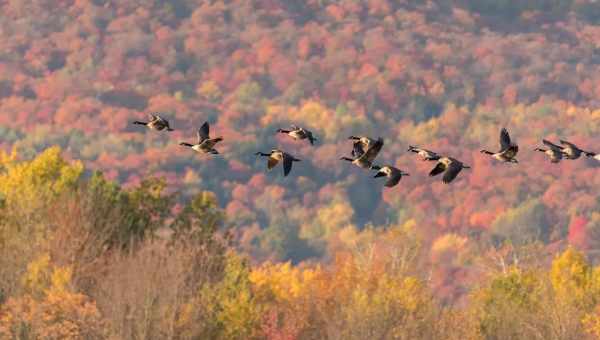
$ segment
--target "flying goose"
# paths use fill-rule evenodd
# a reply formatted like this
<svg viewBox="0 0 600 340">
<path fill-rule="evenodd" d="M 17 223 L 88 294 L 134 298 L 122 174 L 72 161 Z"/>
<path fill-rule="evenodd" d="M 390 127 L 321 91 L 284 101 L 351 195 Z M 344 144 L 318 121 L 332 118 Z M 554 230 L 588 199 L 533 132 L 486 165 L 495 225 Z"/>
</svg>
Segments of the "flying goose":
<svg viewBox="0 0 600 340">
<path fill-rule="evenodd" d="M 369 149 L 369 147 L 375 143 L 375 140 L 369 137 L 363 136 L 351 136 L 347 138 L 354 141 L 353 148 L 351 153 L 353 157 L 357 158 L 363 155 L 365 151 L 365 150 Z"/>
<path fill-rule="evenodd" d="M 408 151 L 416 153 L 420 156 L 421 156 L 423 161 L 432 161 L 439 160 L 440 156 L 436 153 L 432 151 L 414 146 L 409 146 Z"/>
<path fill-rule="evenodd" d="M 533 149 L 536 151 L 544 152 L 547 156 L 549 156 L 552 163 L 559 163 L 563 157 L 563 152 L 561 147 L 549 141 L 544 139 L 543 142 L 545 145 L 549 147 L 549 149 L 545 149 L 539 148 Z"/>
<path fill-rule="evenodd" d="M 184 146 L 189 147 L 198 152 L 210 153 L 211 154 L 218 154 L 218 151 L 214 147 L 217 143 L 223 140 L 223 137 L 211 138 L 209 136 L 209 123 L 205 122 L 197 132 L 197 144 L 192 144 L 184 142 L 180 142 L 180 145 Z"/>
<path fill-rule="evenodd" d="M 166 131 L 173 131 L 173 129 L 169 126 L 169 122 L 165 119 L 161 117 L 158 115 L 150 114 L 149 116 L 150 120 L 148 122 L 138 121 L 134 121 L 133 124 L 142 125 L 144 125 L 151 129 L 158 131 L 160 131 L 166 128 Z"/>
<path fill-rule="evenodd" d="M 441 157 L 438 161 L 436 165 L 429 174 L 429 176 L 435 176 L 439 174 L 444 173 L 442 181 L 447 184 L 454 180 L 462 169 L 470 169 L 470 167 L 465 165 L 461 162 L 453 158 L 449 157 Z"/>
<path fill-rule="evenodd" d="M 373 163 L 374 160 L 380 151 L 383 146 L 384 142 L 382 138 L 378 138 L 378 140 L 371 144 L 369 148 L 359 156 L 355 156 L 355 158 L 343 157 L 339 158 L 342 160 L 348 161 L 357 166 L 364 169 L 372 169 Z"/>
<path fill-rule="evenodd" d="M 563 148 L 562 146 L 562 151 L 565 157 L 565 158 L 573 160 L 578 158 L 580 157 L 582 153 L 587 157 L 594 157 L 596 154 L 592 152 L 585 151 L 581 149 L 574 144 L 564 140 L 560 140 L 560 143 L 565 146 Z"/>
<path fill-rule="evenodd" d="M 392 187 L 399 183 L 403 175 L 404 176 L 409 176 L 409 174 L 395 167 L 387 165 L 382 167 L 374 165 L 370 168 L 378 171 L 374 178 L 383 177 L 387 177 L 387 181 L 384 185 L 387 187 Z"/>
<path fill-rule="evenodd" d="M 261 156 L 268 157 L 267 166 L 268 170 L 270 170 L 276 166 L 281 160 L 283 164 L 284 177 L 286 176 L 291 172 L 293 162 L 297 162 L 302 160 L 297 159 L 293 156 L 289 154 L 277 149 L 273 149 L 270 153 L 257 152 L 256 155 Z"/>
<path fill-rule="evenodd" d="M 284 129 L 278 129 L 277 132 L 280 133 L 286 134 L 295 139 L 298 140 L 308 139 L 311 145 L 314 145 L 314 143 L 317 139 L 313 136 L 312 132 L 303 128 L 299 127 L 295 125 L 291 125 L 291 129 L 288 130 Z"/>
<path fill-rule="evenodd" d="M 502 128 L 500 135 L 500 151 L 496 152 L 496 153 L 485 150 L 481 150 L 481 152 L 491 156 L 491 157 L 503 162 L 514 163 L 518 163 L 515 157 L 518 152 L 518 144 L 512 143 L 508 132 L 506 128 Z"/>
</svg>

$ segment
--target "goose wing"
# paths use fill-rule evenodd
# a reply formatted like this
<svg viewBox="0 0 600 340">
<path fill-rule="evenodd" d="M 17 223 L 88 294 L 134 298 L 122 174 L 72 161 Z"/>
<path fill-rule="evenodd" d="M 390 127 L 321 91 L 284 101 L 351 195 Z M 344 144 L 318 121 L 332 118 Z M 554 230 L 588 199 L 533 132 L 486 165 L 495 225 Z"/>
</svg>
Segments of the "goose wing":
<svg viewBox="0 0 600 340">
<path fill-rule="evenodd" d="M 311 145 L 314 145 L 314 143 L 316 139 L 313 135 L 311 131 L 306 130 L 306 132 L 307 138 L 308 138 Z"/>
<path fill-rule="evenodd" d="M 518 151 L 518 146 L 516 145 L 510 145 L 508 148 L 503 151 L 502 151 L 507 158 L 513 158 L 517 155 Z"/>
<path fill-rule="evenodd" d="M 572 148 L 572 149 L 577 150 L 581 150 L 574 144 L 564 140 L 560 140 L 560 144 L 565 145 Z"/>
<path fill-rule="evenodd" d="M 402 177 L 402 174 L 400 170 L 396 168 L 392 167 L 390 167 L 391 171 L 390 176 L 389 174 L 388 179 L 384 185 L 387 187 L 392 187 L 398 184 Z"/>
<path fill-rule="evenodd" d="M 449 184 L 453 179 L 454 180 L 462 169 L 462 163 L 457 161 L 453 161 L 448 165 L 447 170 L 446 170 L 442 179 L 443 183 Z"/>
<path fill-rule="evenodd" d="M 283 164 L 284 176 L 287 176 L 290 172 L 292 168 L 293 161 L 293 157 L 290 155 L 286 153 L 284 153 L 283 156 Z"/>
<path fill-rule="evenodd" d="M 511 140 L 508 132 L 506 128 L 503 128 L 500 133 L 500 141 L 501 151 L 508 149 L 511 145 Z"/>
<path fill-rule="evenodd" d="M 364 150 L 363 143 L 360 141 L 355 141 L 353 144 L 352 156 L 356 158 L 358 158 L 362 156 L 365 152 Z"/>
<path fill-rule="evenodd" d="M 373 162 L 376 157 L 382 148 L 384 144 L 384 142 L 382 138 L 378 138 L 378 140 L 373 143 L 360 157 L 361 158 L 365 159 L 370 162 Z"/>
<path fill-rule="evenodd" d="M 430 171 L 429 176 L 435 176 L 442 173 L 446 170 L 447 166 L 443 163 L 438 161 L 436 164 L 436 166 Z"/>
<path fill-rule="evenodd" d="M 547 140 L 543 139 L 543 144 L 544 144 L 552 149 L 552 150 L 560 152 L 562 151 L 563 147 L 557 145 Z"/>
<path fill-rule="evenodd" d="M 208 122 L 205 122 L 200 128 L 197 133 L 198 141 L 199 144 L 203 142 L 204 140 L 209 139 L 209 126 Z"/>
<path fill-rule="evenodd" d="M 552 149 L 552 152 L 550 156 L 551 157 L 551 161 L 552 163 L 556 163 L 561 162 L 559 161 L 563 159 L 563 154 L 560 149 Z"/>
</svg>

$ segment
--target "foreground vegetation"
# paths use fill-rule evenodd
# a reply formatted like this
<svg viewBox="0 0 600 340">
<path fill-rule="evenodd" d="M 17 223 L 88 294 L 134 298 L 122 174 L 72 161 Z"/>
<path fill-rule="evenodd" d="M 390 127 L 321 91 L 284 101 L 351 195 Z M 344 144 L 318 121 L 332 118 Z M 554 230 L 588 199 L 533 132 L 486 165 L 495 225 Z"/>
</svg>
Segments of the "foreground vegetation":
<svg viewBox="0 0 600 340">
<path fill-rule="evenodd" d="M 472 259 L 480 278 L 467 288 L 465 300 L 450 304 L 433 296 L 430 284 L 435 260 L 429 262 L 413 223 L 384 230 L 366 229 L 353 235 L 354 244 L 337 251 L 329 263 L 293 266 L 289 263 L 267 263 L 252 265 L 230 245 L 231 237 L 227 218 L 210 192 L 202 192 L 185 204 L 178 203 L 178 193 L 170 192 L 162 180 L 149 179 L 127 190 L 95 173 L 88 173 L 79 161 L 66 161 L 55 146 L 29 160 L 21 160 L 17 154 L 0 154 L 0 337 L 19 339 L 423 339 L 582 339 L 600 336 L 600 267 L 592 267 L 581 253 L 571 248 L 565 250 L 548 264 L 539 256 L 541 247 L 533 244 L 516 247 L 505 245 Z M 461 248 L 466 252 L 463 238 L 453 235 L 437 246 L 436 256 L 449 257 L 446 252 Z M 446 246 L 463 242 L 461 247 Z"/>
</svg>

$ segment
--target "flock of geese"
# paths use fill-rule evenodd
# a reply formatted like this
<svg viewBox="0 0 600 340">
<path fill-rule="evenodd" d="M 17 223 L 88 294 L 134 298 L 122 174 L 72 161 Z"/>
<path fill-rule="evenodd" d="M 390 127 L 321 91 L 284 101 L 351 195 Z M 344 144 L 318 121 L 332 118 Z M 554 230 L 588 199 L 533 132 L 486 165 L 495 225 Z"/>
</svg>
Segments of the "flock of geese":
<svg viewBox="0 0 600 340">
<path fill-rule="evenodd" d="M 391 165 L 382 166 L 374 164 L 375 159 L 385 143 L 381 137 L 375 139 L 365 136 L 350 136 L 349 140 L 353 142 L 351 157 L 341 157 L 341 160 L 347 161 L 363 169 L 377 171 L 374 177 L 386 177 L 385 187 L 392 187 L 399 183 L 402 177 L 410 174 Z M 442 182 L 447 184 L 453 181 L 463 169 L 471 168 L 457 159 L 447 156 L 443 156 L 433 151 L 410 145 L 407 151 L 415 153 L 424 161 L 435 161 L 436 163 L 433 169 L 429 172 L 429 176 L 436 176 L 443 173 Z M 543 143 L 548 149 L 536 148 L 535 150 L 546 154 L 552 163 L 559 163 L 563 158 L 572 160 L 577 159 L 582 155 L 600 160 L 600 156 L 593 152 L 585 151 L 574 144 L 564 140 L 560 140 L 561 146 L 544 139 Z M 481 149 L 482 153 L 504 163 L 518 163 L 516 156 L 519 150 L 518 145 L 512 141 L 507 130 L 503 128 L 500 133 L 500 149 L 496 152 Z M 179 142 L 181 146 L 188 147 L 197 152 L 209 154 L 219 154 L 215 146 L 222 141 L 222 137 L 210 138 L 210 126 L 206 121 L 197 132 L 197 140 L 194 144 L 186 142 Z M 267 157 L 267 169 L 271 170 L 281 162 L 283 167 L 284 177 L 290 173 L 293 163 L 301 161 L 290 154 L 279 149 L 274 149 L 267 153 L 257 151 L 256 156 Z M 317 140 L 311 131 L 293 125 L 288 129 L 278 129 L 277 133 L 285 134 L 296 140 L 308 140 L 312 146 Z M 167 120 L 157 115 L 151 114 L 148 122 L 134 121 L 133 124 L 142 125 L 157 131 L 173 131 Z"/>
</svg>

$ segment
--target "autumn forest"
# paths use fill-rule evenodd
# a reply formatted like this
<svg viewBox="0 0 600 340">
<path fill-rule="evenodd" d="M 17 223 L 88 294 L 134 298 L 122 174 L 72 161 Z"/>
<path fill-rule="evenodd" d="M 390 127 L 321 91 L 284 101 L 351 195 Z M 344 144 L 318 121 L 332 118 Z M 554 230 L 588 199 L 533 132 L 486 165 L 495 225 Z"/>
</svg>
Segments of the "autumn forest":
<svg viewBox="0 0 600 340">
<path fill-rule="evenodd" d="M 593 0 L 242 0 L 30 0 L 0 0 L 0 339 L 262 339 L 275 340 L 328 339 L 600 339 L 600 160 L 589 157 L 552 163 L 536 150 L 543 139 L 567 139 L 600 154 L 600 3 Z M 376 159 L 411 173 L 389 189 L 370 172 L 339 160 L 351 152 L 350 135 L 382 137 L 386 143 Z M 433 166 L 406 151 L 413 144 L 456 157 L 471 166 L 449 185 L 427 175 Z M 223 137 L 218 155 L 196 153 L 178 143 L 195 140 L 198 127 L 208 120 L 212 134 Z M 503 164 L 479 152 L 498 149 L 498 132 L 505 126 L 519 146 L 518 164 Z M 287 177 L 277 168 L 267 172 L 265 160 L 254 153 L 280 148 L 301 159 Z M 131 122 L 146 119 L 153 112 L 168 119 L 174 132 L 153 131 Z M 295 124 L 311 130 L 317 138 L 314 145 L 275 132 Z"/>
</svg>

